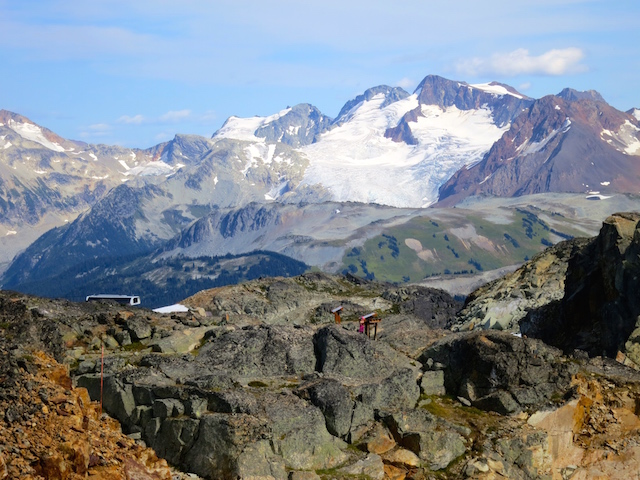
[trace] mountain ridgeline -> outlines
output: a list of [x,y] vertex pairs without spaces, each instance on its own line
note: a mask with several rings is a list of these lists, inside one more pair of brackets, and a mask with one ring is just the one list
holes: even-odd
[[[294,105],[268,117],[230,118],[210,138],[177,134],[174,139],[145,150],[88,144],[67,140],[17,114],[4,111],[0,114],[0,232],[2,285],[6,288],[42,282],[76,266],[134,255],[170,257],[243,255],[256,251],[272,251],[326,271],[341,272],[352,264],[345,254],[380,235],[396,236],[393,229],[422,214],[427,206],[449,207],[474,204],[479,199],[549,193],[572,193],[578,197],[631,199],[640,189],[640,124],[636,110],[621,112],[608,105],[597,92],[577,92],[570,89],[539,99],[530,98],[501,83],[470,84],[429,74],[411,94],[398,87],[376,86],[346,103],[334,120],[309,104]],[[557,226],[541,217],[549,232],[526,252],[518,250],[514,227],[490,227],[491,235],[479,231],[480,217],[467,211],[465,221],[445,226],[441,234],[458,237],[460,245],[450,245],[446,252],[419,233],[399,238],[399,251],[418,260],[390,266],[398,257],[360,258],[354,266],[368,276],[376,263],[376,277],[395,281],[420,280],[422,275],[480,269],[460,265],[423,268],[428,262],[444,260],[450,252],[462,252],[472,266],[487,249],[511,249],[508,261],[522,261],[549,244],[581,232],[592,232],[595,226],[571,224],[576,218],[554,216]],[[397,274],[409,264],[413,273]],[[493,225],[508,225],[503,219]]]

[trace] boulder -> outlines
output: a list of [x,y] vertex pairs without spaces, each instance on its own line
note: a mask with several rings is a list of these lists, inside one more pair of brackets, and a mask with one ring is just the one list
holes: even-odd
[[570,389],[571,377],[578,369],[577,365],[562,358],[562,352],[538,340],[520,337],[505,332],[487,331],[454,334],[428,348],[419,359],[425,364],[435,362],[442,364],[446,390],[449,395],[465,398],[475,406],[505,414],[525,409],[535,409],[549,402],[553,398],[561,398]]
[[151,337],[152,333],[151,324],[149,320],[145,318],[138,316],[134,316],[125,321],[125,327],[129,333],[130,337],[133,342],[138,342],[145,339]]
[[351,422],[354,406],[354,401],[349,390],[336,380],[332,379],[319,379],[305,384],[293,393],[307,400],[320,409],[325,418],[327,430],[334,436],[345,439],[351,428]]
[[454,460],[465,453],[466,449],[465,438],[459,434],[455,426],[437,417],[424,410],[416,409],[390,413],[380,413],[381,419],[389,428],[393,434],[398,444],[414,453],[432,470],[440,470],[445,468]]
[[269,441],[265,440],[261,440],[251,444],[247,445],[237,459],[237,472],[238,478],[249,480],[287,480],[288,476],[283,458],[274,454]]
[[[238,460],[243,451],[250,445],[261,440],[268,440],[272,437],[267,420],[244,414],[233,414],[208,413],[202,416],[198,424],[198,431],[194,436],[197,440],[189,451],[183,454],[183,464],[186,469],[208,479],[230,480],[237,478],[239,466]],[[244,458],[243,465],[247,464]],[[258,451],[262,447],[256,447]]]
[[248,326],[239,330],[229,331],[211,339],[201,348],[195,360],[198,369],[199,375],[206,373],[228,372],[231,376],[238,379],[251,377],[296,375],[313,371],[316,363],[314,353],[313,336],[314,330],[309,327],[279,326],[271,325]]
[[425,371],[422,376],[420,380],[420,389],[424,395],[444,395],[446,392],[444,385],[444,372],[441,370],[437,370],[435,371]]
[[415,368],[409,358],[397,352],[384,343],[371,340],[365,335],[348,330],[338,325],[330,325],[318,330],[313,340],[317,357],[316,370],[325,374],[332,374],[355,379],[380,380],[388,377],[400,368]]
[[333,468],[345,461],[348,456],[341,450],[346,447],[346,443],[330,434],[327,430],[324,417],[319,409],[294,395],[285,391],[280,394],[265,393],[260,400],[261,407],[264,411],[272,433],[272,441],[275,452],[282,456],[288,468],[295,470],[312,470]]

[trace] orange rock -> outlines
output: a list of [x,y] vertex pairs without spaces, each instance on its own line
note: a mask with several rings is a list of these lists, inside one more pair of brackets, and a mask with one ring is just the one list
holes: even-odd
[[367,450],[372,453],[378,454],[382,454],[390,450],[396,446],[396,443],[391,434],[387,430],[382,427],[378,427],[371,433],[371,437],[369,441],[367,441]]
[[51,453],[44,453],[39,460],[38,473],[48,480],[66,480],[71,475],[71,470],[68,465],[63,456],[59,453],[49,454]]
[[409,467],[416,467],[420,465],[420,459],[417,455],[410,451],[402,448],[400,448],[394,451],[386,453],[383,457],[383,461],[399,465],[403,465]]
[[171,480],[171,473],[167,467],[165,472],[163,468],[161,471],[151,471],[146,467],[136,460],[132,458],[126,458],[124,462],[125,474],[127,480]]
[[90,455],[89,446],[88,442],[83,439],[79,439],[72,442],[67,442],[61,445],[60,449],[65,455],[68,460],[68,463],[72,465],[75,473],[82,475],[86,474],[88,470]]
[[76,387],[73,391],[77,398],[77,403],[85,415],[87,407],[92,403],[88,392],[86,388],[82,387]]
[[4,480],[4,479],[8,478],[8,472],[6,463],[4,459],[4,457],[1,452],[0,455],[0,480]]
[[406,471],[400,468],[390,465],[385,464],[384,466],[385,478],[392,480],[404,480],[406,477]]
[[108,467],[96,467],[91,470],[89,478],[92,480],[123,480],[123,474],[122,469],[114,466],[110,466]]
[[54,368],[48,373],[48,377],[54,382],[68,390],[72,389],[72,382],[70,376],[69,378],[67,367],[59,365]]

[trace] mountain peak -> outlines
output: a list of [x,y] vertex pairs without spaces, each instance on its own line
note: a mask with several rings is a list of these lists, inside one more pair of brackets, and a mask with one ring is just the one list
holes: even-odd
[[508,125],[519,114],[533,103],[533,99],[519,93],[512,87],[496,82],[472,85],[461,81],[450,80],[436,75],[428,75],[420,83],[415,92],[418,96],[418,101],[424,105],[436,105],[444,109],[454,106],[460,110],[476,110],[484,108],[491,110],[496,124],[502,126]]
[[400,87],[393,87],[385,85],[381,85],[366,90],[364,93],[347,102],[342,108],[333,123],[339,124],[342,123],[349,112],[358,105],[366,101],[369,101],[377,95],[382,94],[385,96],[385,101],[381,104],[380,108],[384,108],[390,104],[408,97],[410,94]]
[[589,100],[600,102],[604,102],[605,101],[601,95],[597,91],[593,90],[584,91],[580,91],[570,88],[564,88],[557,96],[564,99],[568,101]]
[[23,116],[7,110],[1,109],[0,112],[0,123],[7,124],[11,120],[21,123],[26,123],[33,124],[33,122],[27,118]]
[[307,103],[302,103],[289,108],[285,114],[271,121],[265,123],[255,130],[255,136],[261,138],[270,143],[275,142],[281,142],[294,147],[311,144],[316,140],[317,136],[328,129],[332,123],[332,119],[324,114],[316,107]]
[[631,115],[639,121],[640,121],[640,109],[638,108],[633,108],[625,112]]

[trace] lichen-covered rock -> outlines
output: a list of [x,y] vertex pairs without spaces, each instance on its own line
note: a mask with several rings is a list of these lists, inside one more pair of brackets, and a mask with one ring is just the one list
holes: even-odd
[[313,371],[316,363],[314,353],[313,337],[314,331],[311,327],[278,326],[272,325],[260,325],[227,332],[213,338],[201,348],[195,362],[198,367],[199,372],[227,372],[236,378],[249,377],[294,375]]
[[307,400],[319,408],[325,417],[327,429],[332,435],[345,439],[351,428],[351,422],[355,403],[349,390],[335,379],[322,379],[315,380],[305,384],[300,388],[295,391],[296,395]]
[[183,462],[192,471],[208,479],[235,479],[238,474],[238,460],[242,452],[250,445],[258,441],[271,438],[271,434],[267,422],[250,415],[242,414],[229,415],[225,414],[210,413],[202,416],[199,422],[199,427],[195,436],[197,440],[189,451],[184,454]]
[[343,441],[333,436],[327,431],[324,417],[318,408],[291,394],[283,393],[277,395],[267,394],[260,400],[272,433],[272,441],[275,452],[282,456],[287,467],[296,470],[312,470],[332,468],[344,462],[348,458],[342,450],[347,446]]
[[574,239],[558,243],[538,254],[515,271],[489,283],[472,292],[467,299],[463,308],[457,315],[456,320],[449,325],[453,331],[466,331],[470,329],[495,329],[519,332],[521,322],[527,315],[529,311],[537,309],[563,298],[566,274],[569,260],[588,243],[588,239]]
[[316,367],[319,372],[357,379],[378,380],[386,378],[399,369],[406,368],[415,368],[410,359],[394,350],[384,343],[371,341],[368,336],[334,325],[320,328],[314,337],[314,343],[317,354],[317,360]]

